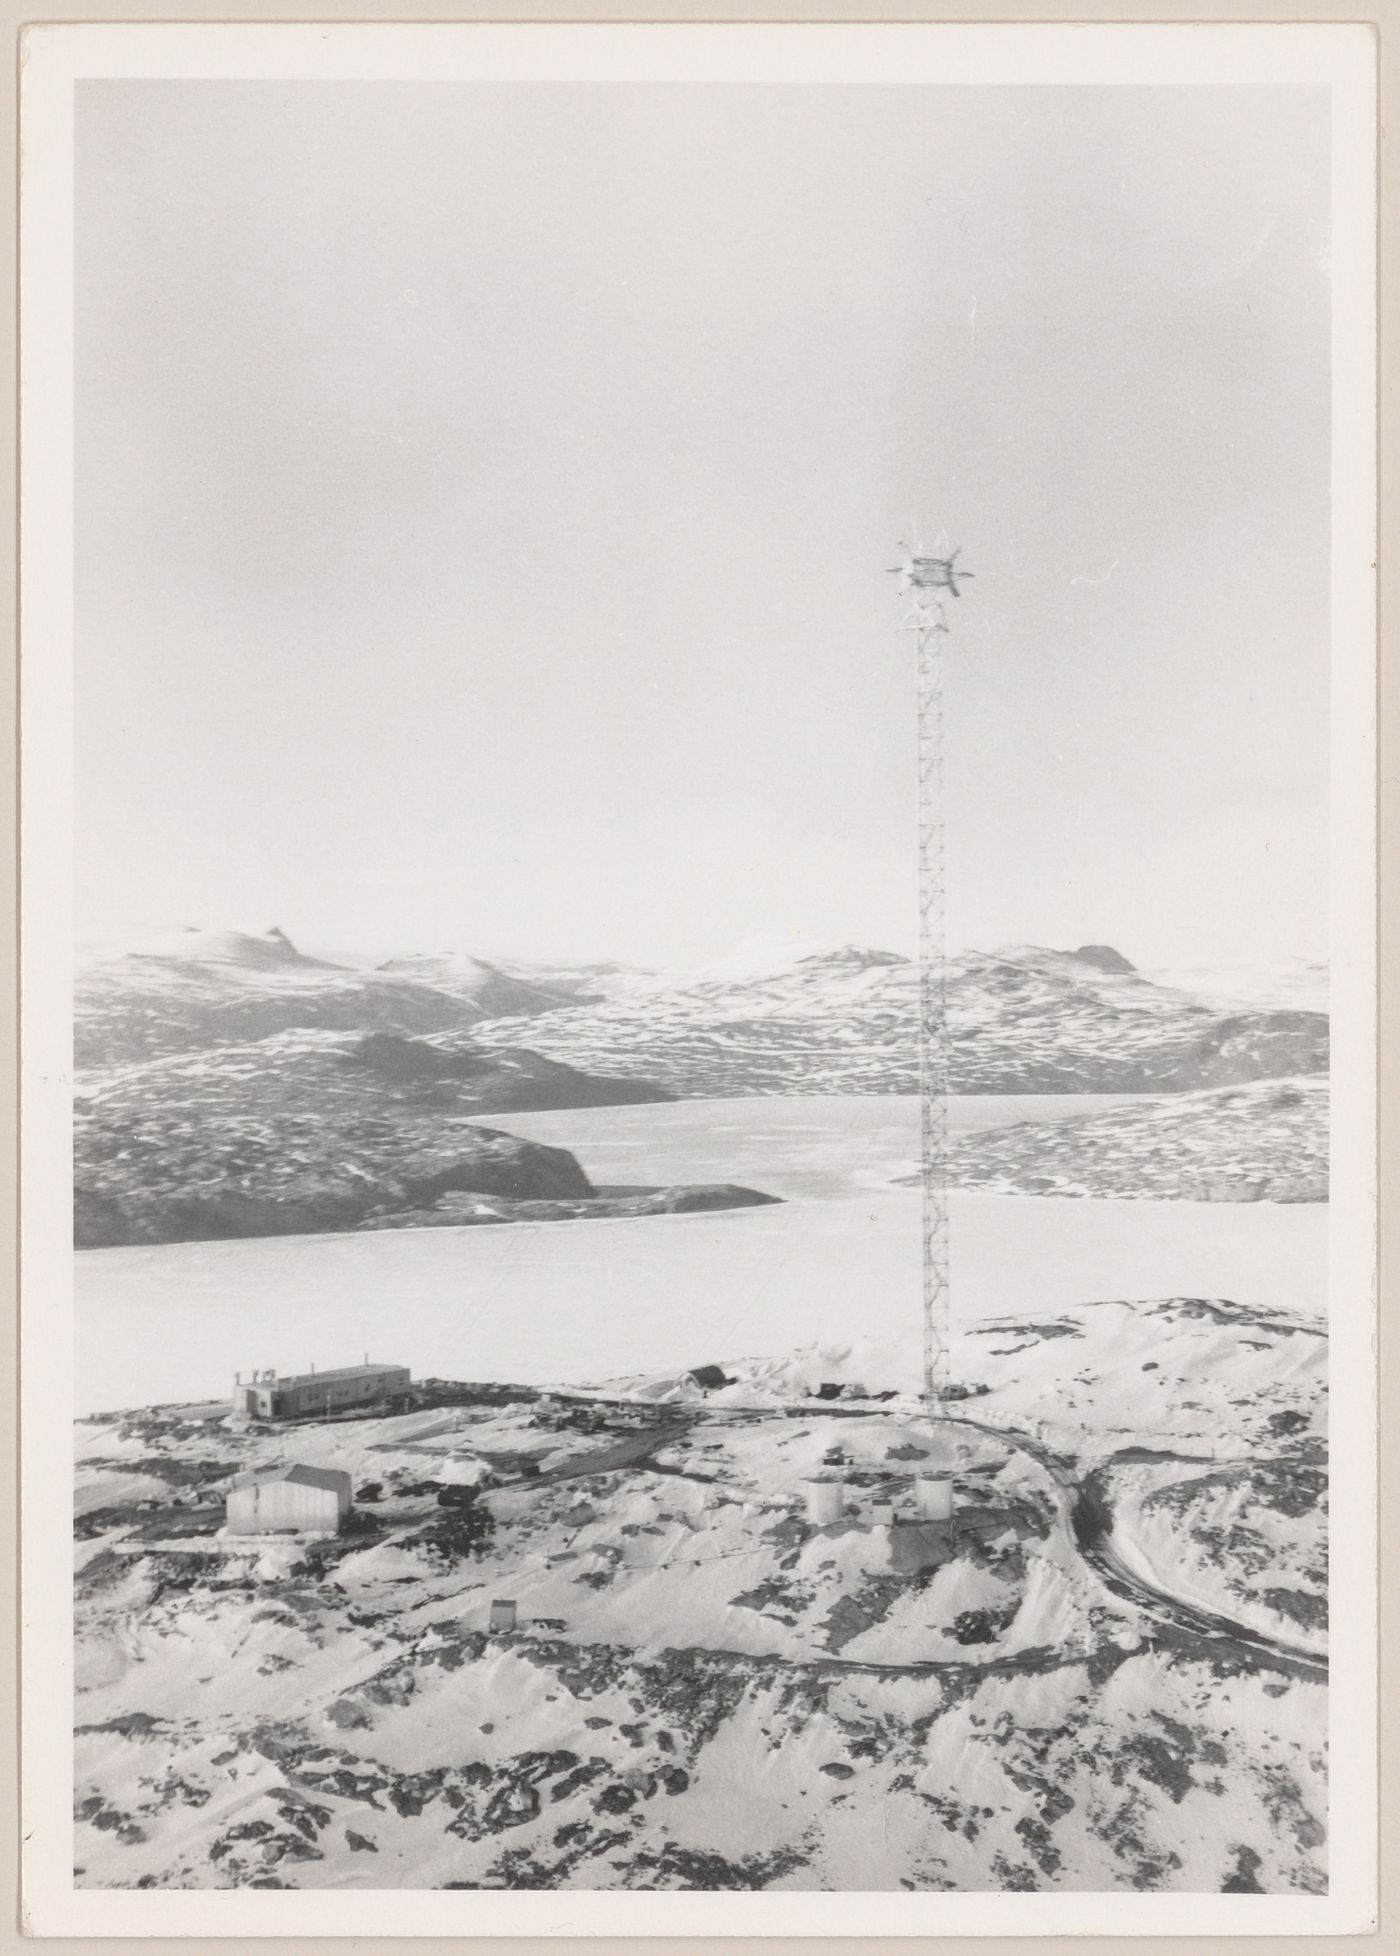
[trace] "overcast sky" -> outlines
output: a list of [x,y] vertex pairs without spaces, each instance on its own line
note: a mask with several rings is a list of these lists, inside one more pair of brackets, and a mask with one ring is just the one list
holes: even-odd
[[79,925],[277,923],[306,944],[685,962],[770,933],[912,946],[915,884],[913,654],[885,568],[911,513],[960,544],[976,579],[951,612],[947,799],[954,943],[1110,941],[1146,965],[1325,953],[1328,440],[1327,123],[1323,89],[576,87],[554,85],[82,82],[77,123],[77,612]]

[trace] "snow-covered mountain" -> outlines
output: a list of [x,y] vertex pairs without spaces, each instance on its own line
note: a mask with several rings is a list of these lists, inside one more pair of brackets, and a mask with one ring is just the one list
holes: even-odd
[[[1090,1890],[1325,1893],[1325,1336],[1314,1322],[1214,1298],[1102,1303],[979,1324],[960,1360],[963,1415],[934,1437],[916,1400],[889,1394],[877,1354],[855,1346],[728,1362],[729,1384],[706,1395],[689,1375],[622,1379],[573,1413],[523,1388],[422,1387],[419,1411],[264,1434],[229,1431],[220,1406],[164,1409],[85,1422],[77,1431],[76,1875],[80,1887]],[[349,1470],[358,1490],[355,1527],[334,1541],[241,1545],[218,1536],[231,1475],[286,1457]],[[835,1446],[844,1458],[845,1511],[825,1523],[806,1513],[803,1487]],[[919,1472],[952,1462],[959,1496],[953,1521],[919,1521],[911,1506]],[[440,1505],[438,1491],[482,1482],[495,1481],[467,1507]],[[514,1627],[488,1629],[495,1597],[516,1599]]]
[[[652,1080],[682,1095],[917,1092],[918,968],[899,953],[851,945],[830,945],[772,964],[762,946],[672,977],[618,966],[528,966],[451,953],[398,957],[369,970],[306,957],[278,929],[261,933],[187,931],[107,950],[79,970],[74,1044],[79,1067],[104,1067],[248,1042],[293,1029],[441,1036],[468,1029],[490,1045],[531,1048],[584,1071]],[[1110,946],[1087,945],[1069,953],[1023,945],[953,956],[945,966],[953,1090],[966,1093],[1183,1091],[1326,1070],[1327,1022],[1323,1012],[1225,1001],[1147,979]]]
[[[994,953],[964,952],[947,961],[946,982],[952,1088],[961,1093],[1187,1091],[1277,1076],[1324,1071],[1327,1058],[1327,1020],[1320,1012],[1230,1008],[1146,980],[1107,946],[1087,946],[1075,953],[1015,945]],[[646,1075],[686,1097],[782,1093],[917,1093],[918,967],[895,953],[844,945],[759,973],[701,977],[681,986],[637,988],[601,1004],[571,1006],[530,1022],[529,1039],[541,1052],[584,1068]],[[519,1019],[479,1023],[474,1032],[484,1043],[516,1043],[525,1032]]]
[[92,948],[80,962],[75,981],[75,1060],[80,1067],[107,1066],[248,1041],[296,1028],[416,1034],[461,1031],[483,1017],[523,1017],[558,1004],[564,997],[472,959],[404,959],[369,971],[303,955],[279,929],[258,932],[189,930]]

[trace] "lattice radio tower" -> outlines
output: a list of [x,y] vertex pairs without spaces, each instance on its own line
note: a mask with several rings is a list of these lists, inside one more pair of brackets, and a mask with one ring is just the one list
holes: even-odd
[[916,541],[900,545],[901,563],[891,568],[910,604],[898,627],[914,635],[917,659],[919,908],[919,1046],[921,1120],[923,1388],[928,1419],[935,1424],[944,1412],[949,1384],[952,1339],[949,1278],[948,1139],[949,1041],[946,987],[945,903],[943,638],[949,631],[944,594],[959,597],[959,582],[972,574],[957,567],[957,549],[945,555],[927,555]]

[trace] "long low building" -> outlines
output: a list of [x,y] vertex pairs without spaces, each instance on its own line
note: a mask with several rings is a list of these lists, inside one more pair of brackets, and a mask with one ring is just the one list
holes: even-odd
[[406,1366],[365,1363],[361,1365],[299,1375],[281,1376],[274,1371],[255,1371],[246,1378],[237,1374],[232,1397],[233,1413],[252,1418],[285,1418],[331,1412],[399,1397],[408,1391],[412,1375]]

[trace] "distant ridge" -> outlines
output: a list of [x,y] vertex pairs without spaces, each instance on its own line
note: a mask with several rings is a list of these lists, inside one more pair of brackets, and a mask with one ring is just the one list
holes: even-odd
[[[80,972],[76,988],[75,1051],[82,1068],[124,1065],[252,1042],[297,1030],[444,1039],[470,1032],[475,1044],[529,1050],[586,1074],[639,1082],[689,1096],[810,1093],[916,1093],[919,966],[899,951],[851,943],[788,939],[779,947],[754,946],[672,977],[602,963],[577,967],[513,964],[453,951],[397,957],[368,970],[308,957],[277,927],[262,932],[185,930],[109,949]],[[1328,1047],[1327,1015],[1270,999],[1257,1002],[1155,981],[1109,944],[1090,943],[1065,951],[1025,943],[956,954],[946,964],[952,1090],[963,1093],[1191,1091],[1325,1070]]]
[[[569,999],[500,972],[479,960],[398,960],[376,969],[357,968],[303,955],[282,930],[275,927],[264,932],[188,929],[87,949],[75,982],[75,1057],[80,1067],[122,1065],[256,1040],[289,1030],[378,1031],[410,1036],[462,1032],[484,1017],[527,1017]],[[430,982],[432,971],[441,971],[443,984]]]
[[[989,952],[964,951],[948,959],[945,969],[952,1091],[960,1093],[1180,1092],[1325,1070],[1329,1028],[1325,1014],[1267,1008],[1242,1010],[1149,981],[1110,945],[1088,945],[1071,952],[1024,944]],[[776,966],[726,976],[715,966],[671,987],[658,984],[598,1003],[553,1011],[528,1027],[535,1049],[589,1070],[641,1074],[684,1096],[713,1097],[752,1094],[917,1093],[919,966],[897,952],[840,944],[802,953]],[[509,1019],[480,1023],[474,1035],[485,1043],[510,1043],[526,1035],[523,1023]]]
[[391,978],[420,982],[471,1005],[483,1017],[530,1015],[579,1002],[579,991],[510,974],[496,964],[461,952],[402,956],[377,965],[376,971]]
[[88,970],[129,960],[156,961],[177,966],[205,965],[259,970],[336,968],[327,960],[304,956],[277,925],[258,932],[238,929],[203,929],[191,926],[178,931],[142,934],[102,945],[86,947],[86,955],[80,955],[79,968]]

